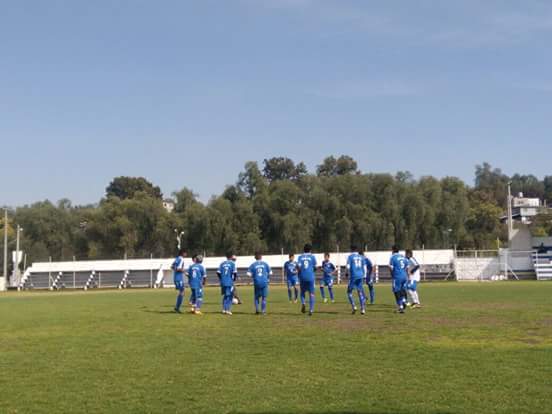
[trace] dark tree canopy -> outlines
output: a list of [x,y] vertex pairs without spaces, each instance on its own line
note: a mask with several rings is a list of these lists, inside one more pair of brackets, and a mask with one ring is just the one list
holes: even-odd
[[143,177],[131,177],[121,176],[113,179],[113,180],[106,189],[106,197],[117,197],[123,200],[133,198],[139,193],[144,193],[154,198],[161,199],[163,196],[160,188],[154,185]]
[[358,164],[351,156],[343,155],[336,159],[332,156],[325,158],[321,165],[317,166],[317,175],[322,176],[331,177],[343,175],[354,174],[358,172]]
[[273,157],[275,158],[265,159],[264,161],[263,176],[270,182],[278,180],[296,180],[308,174],[305,164],[301,162],[296,165],[293,160],[285,157]]

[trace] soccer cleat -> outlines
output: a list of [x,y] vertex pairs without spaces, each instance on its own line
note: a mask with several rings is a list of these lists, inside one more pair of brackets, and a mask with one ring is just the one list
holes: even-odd
[[258,310],[254,313],[257,315],[261,314],[260,313]]
[[358,307],[354,307],[352,310],[352,314],[355,315],[356,314],[358,309],[356,308]]
[[332,304],[336,303],[335,300],[332,299],[331,302]]
[[362,315],[365,315],[366,314],[366,310],[364,309],[362,309],[361,312]]
[[202,315],[202,312],[199,310],[197,310],[193,313],[196,315]]
[[223,315],[226,315],[227,313],[226,309],[225,311],[224,309],[222,312]]
[[312,310],[311,312],[310,310],[308,313],[309,316],[312,316],[313,314]]
[[295,304],[299,303],[298,302],[298,300],[296,299],[292,302]]
[[231,316],[233,315],[231,311],[228,311],[227,310],[226,315]]
[[303,304],[301,307],[301,311],[303,314],[306,313],[306,306]]
[[422,307],[422,305],[418,303],[417,304],[413,304],[412,307],[414,309],[418,309]]
[[328,299],[326,297],[324,300],[324,303],[328,303]]
[[175,310],[174,308],[175,313],[180,314],[182,313],[180,310],[175,308]]

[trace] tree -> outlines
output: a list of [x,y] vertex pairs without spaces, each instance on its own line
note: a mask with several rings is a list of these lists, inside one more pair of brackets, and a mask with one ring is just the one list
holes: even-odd
[[144,193],[153,198],[162,199],[163,196],[160,188],[154,185],[143,177],[129,177],[123,176],[114,178],[113,180],[106,189],[106,198],[117,197],[123,200],[133,198],[139,193]]
[[345,175],[354,174],[358,172],[358,164],[351,156],[343,155],[336,159],[332,156],[325,158],[321,165],[317,166],[317,176],[325,176],[327,177]]
[[293,160],[285,157],[273,157],[275,158],[265,159],[264,161],[263,176],[270,182],[281,180],[297,180],[306,175],[308,170],[303,162],[301,162],[296,165]]

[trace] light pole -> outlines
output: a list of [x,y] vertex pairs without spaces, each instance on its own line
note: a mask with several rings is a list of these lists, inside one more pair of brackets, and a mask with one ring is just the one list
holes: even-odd
[[180,231],[178,229],[174,229],[174,233],[176,234],[177,245],[177,249],[180,250],[181,250],[182,246],[182,239],[185,234],[185,232],[183,231],[178,232]]
[[5,288],[7,287],[8,271],[8,213],[7,209],[5,209],[4,220],[4,251],[3,274],[3,278],[4,286],[0,288],[6,289]]
[[19,226],[21,225],[17,225],[16,240],[16,251],[14,263],[14,278],[15,280],[11,283],[15,283],[16,286],[19,285],[19,275],[20,253],[20,238],[21,232],[24,230]]
[[508,228],[508,247],[510,247],[511,241],[513,237],[513,218],[512,203],[511,186],[512,182],[510,180],[508,184],[507,209],[508,219],[507,218]]

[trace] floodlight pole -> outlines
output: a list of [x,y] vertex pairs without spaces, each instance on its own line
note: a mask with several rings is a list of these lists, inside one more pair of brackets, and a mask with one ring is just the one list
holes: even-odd
[[7,209],[5,209],[4,220],[4,253],[3,272],[4,284],[5,282],[4,288],[8,287],[7,286],[8,272],[8,213]]
[[508,225],[508,247],[511,247],[511,243],[513,236],[513,217],[512,204],[511,185],[511,181],[509,181],[508,184],[508,192],[507,207],[508,221],[507,219]]
[[15,282],[17,286],[18,284],[19,286],[19,266],[20,262],[19,258],[20,244],[20,235],[23,230],[20,226],[21,225],[17,225],[16,240],[16,251],[14,265],[14,281],[11,283]]

